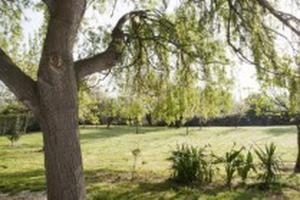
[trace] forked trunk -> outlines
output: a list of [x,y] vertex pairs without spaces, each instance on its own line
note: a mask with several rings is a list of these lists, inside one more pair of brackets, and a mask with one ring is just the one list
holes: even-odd
[[38,75],[37,86],[39,101],[39,110],[38,117],[43,133],[45,153],[45,162],[48,200],[85,200],[85,194],[84,179],[78,129],[78,121],[77,82],[74,69],[73,52],[73,47],[77,33],[85,8],[85,0],[59,0],[51,4],[49,24],[39,68]]
[[297,125],[297,150],[298,148],[297,159],[295,165],[294,172],[296,173],[300,173],[300,125]]

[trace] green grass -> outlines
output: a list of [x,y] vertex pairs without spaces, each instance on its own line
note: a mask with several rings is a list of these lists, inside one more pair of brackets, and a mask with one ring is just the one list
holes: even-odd
[[[292,170],[296,155],[296,128],[288,126],[281,127],[253,127],[233,128],[215,127],[199,129],[200,128],[190,128],[190,135],[185,136],[185,129],[154,128],[146,127],[142,128],[143,134],[135,134],[135,129],[131,127],[114,127],[109,130],[105,128],[91,129],[82,129],[80,137],[82,146],[84,166],[89,197],[91,199],[206,199],[271,199],[275,198],[284,199],[300,199],[300,176],[292,175]],[[169,168],[170,164],[166,159],[177,144],[185,143],[202,146],[209,143],[215,153],[222,155],[232,146],[234,141],[237,145],[254,146],[261,146],[267,143],[274,142],[278,147],[278,151],[285,163],[285,172],[281,180],[282,187],[275,188],[268,192],[259,191],[253,188],[247,188],[237,185],[231,192],[225,188],[222,174],[218,176],[214,184],[203,188],[195,187],[182,187],[174,185],[167,180],[170,174]],[[35,191],[45,191],[45,181],[43,164],[42,141],[41,133],[34,133],[21,137],[16,146],[11,147],[7,137],[0,137],[0,193],[17,193],[24,190]],[[132,182],[130,172],[132,168],[133,158],[131,151],[137,148],[141,149],[141,154],[138,165],[138,177]]]

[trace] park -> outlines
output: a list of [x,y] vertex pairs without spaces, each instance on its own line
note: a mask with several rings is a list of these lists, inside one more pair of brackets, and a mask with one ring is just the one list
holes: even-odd
[[0,200],[104,200],[121,199],[130,200],[241,199],[300,199],[300,23],[300,3],[296,0],[255,0],[251,1],[237,0],[155,0],[145,1],[123,0],[25,0],[17,1],[1,0],[0,5]]

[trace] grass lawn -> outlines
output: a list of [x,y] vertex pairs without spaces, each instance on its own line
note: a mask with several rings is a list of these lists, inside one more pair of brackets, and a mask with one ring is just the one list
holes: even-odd
[[[140,199],[144,200],[161,199],[277,199],[300,199],[300,176],[292,175],[293,162],[296,158],[296,128],[288,126],[276,127],[245,127],[239,128],[225,127],[194,128],[190,128],[190,135],[186,136],[185,128],[177,129],[159,127],[145,127],[141,129],[142,134],[135,134],[135,128],[125,127],[113,127],[109,130],[103,127],[92,129],[81,129],[81,140],[88,195],[89,199]],[[222,173],[216,177],[214,184],[203,188],[195,187],[181,187],[173,184],[167,180],[170,174],[169,168],[170,164],[166,159],[177,144],[185,143],[202,146],[207,144],[211,144],[211,149],[217,154],[222,155],[232,147],[234,141],[237,145],[254,146],[261,146],[267,143],[274,142],[278,147],[278,151],[285,163],[285,171],[280,181],[284,185],[267,192],[263,192],[253,188],[245,188],[236,184],[235,188],[229,191],[225,188]],[[40,133],[33,133],[22,137],[13,148],[6,137],[0,137],[0,193],[8,193],[13,194],[23,191],[45,191],[45,183],[42,147],[42,137]],[[137,178],[131,181],[131,171],[133,163],[133,157],[131,151],[137,148],[141,149],[141,156],[139,157]]]

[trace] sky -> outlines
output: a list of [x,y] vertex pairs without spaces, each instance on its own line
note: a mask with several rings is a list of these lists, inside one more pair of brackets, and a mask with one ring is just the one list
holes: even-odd
[[[233,72],[235,76],[235,81],[233,93],[236,100],[242,99],[246,97],[250,93],[259,91],[259,84],[256,78],[255,67],[241,62],[237,61],[235,66]],[[112,15],[112,11],[110,10],[100,15],[99,13],[95,13],[87,11],[85,18],[92,20],[96,23],[103,25],[115,24],[120,17],[126,13],[134,9],[134,7],[126,4],[118,3]],[[24,29],[25,33],[25,37],[32,35],[35,30],[39,27],[42,21],[42,15],[39,13],[26,10],[25,14],[29,20],[27,21],[23,21],[22,25]],[[169,5],[166,11],[167,13],[171,13],[174,8],[178,5],[179,0],[171,0]],[[100,83],[109,90],[111,83],[107,80],[105,80]],[[282,6],[289,9],[289,10],[293,10],[285,1],[281,1]],[[300,13],[296,11],[292,11],[298,14]],[[282,43],[285,41],[278,41]]]

